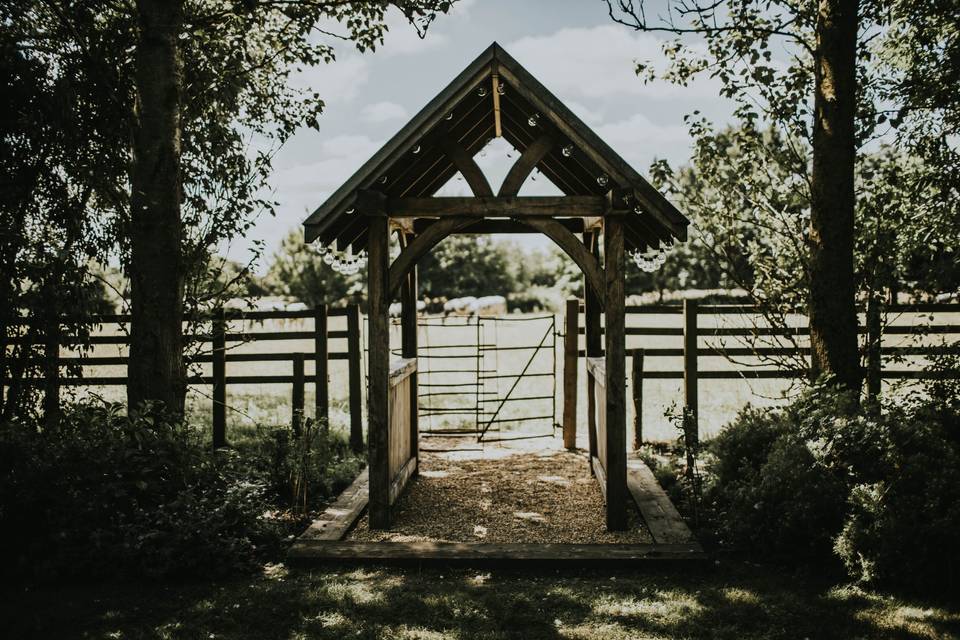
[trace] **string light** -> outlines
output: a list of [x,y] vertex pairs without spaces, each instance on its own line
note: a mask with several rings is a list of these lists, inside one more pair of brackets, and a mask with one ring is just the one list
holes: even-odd
[[527,122],[529,127],[537,127],[540,116],[540,113],[535,113],[530,116],[529,117]]
[[321,256],[324,263],[328,265],[334,271],[343,275],[353,275],[359,272],[367,262],[367,256],[365,250],[356,255],[352,255],[349,251],[341,252],[336,251],[332,246],[324,246],[320,245],[316,249],[317,254]]
[[646,252],[636,251],[632,253],[631,257],[635,264],[640,270],[648,273],[652,273],[662,267],[666,260],[667,252],[673,248],[674,245],[662,246],[658,243],[657,247]]

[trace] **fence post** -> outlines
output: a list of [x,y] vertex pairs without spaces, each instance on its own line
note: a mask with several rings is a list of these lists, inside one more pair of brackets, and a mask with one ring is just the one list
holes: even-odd
[[564,447],[571,450],[576,448],[577,413],[579,322],[579,299],[573,298],[567,300],[566,305],[564,340],[563,403],[563,437]]
[[225,310],[221,307],[215,311],[212,330],[212,369],[213,387],[212,391],[213,401],[213,432],[212,436],[214,449],[226,446],[226,396],[225,355],[226,329]]
[[697,355],[698,341],[698,313],[697,300],[684,300],[683,311],[684,318],[683,341],[684,365],[684,388],[685,408],[683,425],[688,465],[691,472],[693,464],[693,452],[698,445],[699,440],[698,427],[698,359]]
[[643,410],[643,383],[644,349],[633,349],[631,353],[632,355],[632,378],[631,383],[634,408],[635,413],[634,422],[634,450],[640,449],[643,443],[643,430],[642,426]]
[[47,429],[56,428],[59,417],[60,369],[59,361],[61,338],[59,318],[54,318],[46,333],[44,360],[45,369],[44,376],[44,419]]
[[347,307],[347,330],[349,382],[350,442],[352,450],[357,453],[361,453],[364,447],[362,425],[361,367],[362,349],[360,338],[360,314],[359,305],[353,303]]
[[868,298],[866,314],[867,332],[867,385],[868,397],[875,401],[881,392],[881,373],[882,369],[881,352],[881,307],[880,298],[876,293],[872,293]]
[[318,423],[322,423],[322,428],[327,429],[329,416],[329,392],[328,387],[329,383],[328,364],[328,309],[326,304],[321,303],[315,307],[314,347],[315,355],[315,419]]
[[305,381],[304,369],[305,357],[303,353],[295,353],[293,356],[293,378],[292,401],[292,428],[295,435],[299,436],[302,432],[304,411]]

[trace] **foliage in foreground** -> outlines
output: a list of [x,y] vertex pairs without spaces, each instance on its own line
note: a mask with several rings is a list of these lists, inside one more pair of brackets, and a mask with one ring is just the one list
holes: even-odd
[[855,580],[915,587],[955,584],[957,568],[948,551],[960,547],[960,407],[956,396],[909,395],[879,407],[858,408],[852,395],[817,386],[789,407],[776,410],[745,409],[711,444],[712,461],[705,498],[715,519],[720,539],[735,548],[797,560],[830,558],[831,550]]
[[40,429],[30,422],[10,422],[0,427],[0,527],[4,532],[3,565],[11,573],[43,579],[61,576],[110,577],[179,577],[221,574],[247,569],[274,553],[297,520],[278,516],[296,502],[304,512],[344,484],[340,476],[360,467],[355,458],[345,462],[343,450],[326,431],[311,430],[306,437],[289,441],[279,437],[255,444],[248,442],[242,450],[212,450],[201,431],[160,411],[144,411],[127,418],[117,405],[80,405],[64,412],[62,420],[54,428]]

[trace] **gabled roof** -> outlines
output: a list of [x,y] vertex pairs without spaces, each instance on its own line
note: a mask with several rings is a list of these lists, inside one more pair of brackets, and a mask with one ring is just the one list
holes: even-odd
[[462,72],[303,222],[306,240],[343,245],[361,242],[366,227],[364,216],[352,216],[358,189],[377,189],[391,198],[430,197],[459,171],[447,152],[450,142],[461,147],[472,157],[495,135],[495,104],[492,88],[492,75],[497,72],[502,91],[498,98],[502,136],[521,153],[541,137],[549,136],[555,143],[535,166],[566,195],[604,195],[615,188],[634,196],[628,205],[636,211],[628,217],[627,246],[652,245],[659,240],[686,239],[687,218],[500,46],[495,42],[470,64]]

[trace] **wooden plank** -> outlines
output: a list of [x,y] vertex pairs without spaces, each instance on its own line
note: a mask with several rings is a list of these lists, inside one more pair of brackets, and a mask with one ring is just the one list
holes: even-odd
[[498,197],[505,197],[516,196],[529,175],[554,145],[553,137],[543,134],[527,147],[510,168],[498,192]]
[[595,456],[591,456],[591,469],[598,482],[604,501],[607,499],[607,479],[603,464],[599,457]]
[[622,216],[610,216],[605,219],[604,232],[605,249],[604,253],[606,289],[605,320],[606,413],[605,417],[606,439],[606,456],[604,467],[607,477],[607,529],[612,530],[622,530],[627,526],[626,511],[627,492],[626,481],[625,346],[625,318],[624,313],[625,291],[624,226]]
[[462,146],[445,138],[442,142],[443,150],[463,176],[475,197],[480,198],[493,197],[493,192],[485,175],[473,158]]
[[[602,351],[601,326],[601,318],[602,306],[597,292],[586,283],[585,275],[584,292],[584,332],[586,336],[585,346],[587,355],[591,357],[599,357]],[[598,233],[584,233],[583,237],[585,246],[598,264],[600,259]]]
[[353,303],[347,309],[348,377],[349,408],[350,416],[350,439],[351,449],[356,453],[362,452],[364,448],[362,413],[362,401],[361,360],[363,351],[360,338],[360,314],[359,305]]
[[632,358],[632,370],[631,385],[634,408],[634,449],[639,449],[643,443],[643,428],[642,424],[643,410],[643,383],[644,349],[635,349],[631,351]]
[[418,462],[416,457],[409,457],[393,478],[391,482],[389,499],[391,505],[395,504],[401,495],[407,484],[416,471]]
[[391,386],[389,398],[389,415],[388,454],[389,462],[388,466],[391,483],[410,458],[410,427],[409,423],[410,415],[409,409],[410,395],[410,378],[405,376],[399,384]]
[[[404,358],[410,358],[416,360],[418,352],[418,313],[417,309],[418,289],[418,268],[414,266],[408,275],[407,280],[402,292],[402,316],[401,320],[402,328],[402,340],[401,351]],[[418,375],[416,371],[411,374],[409,408],[409,426],[410,454],[414,459],[414,475],[418,469],[419,449],[418,394]],[[404,235],[404,244],[408,243],[408,238]]]
[[212,398],[212,444],[214,449],[226,446],[226,323],[224,311],[221,306],[216,312],[212,326],[212,375],[213,379]]
[[329,424],[329,392],[328,353],[328,306],[322,303],[316,306],[314,318],[314,352],[313,357],[315,369],[315,420],[322,423],[323,428],[327,428]]
[[389,283],[385,294],[388,300],[398,293],[401,286],[419,259],[431,250],[435,245],[448,236],[474,223],[476,219],[467,217],[453,217],[440,220],[415,238],[394,260],[389,269]]
[[[597,416],[596,393],[596,384],[593,374],[588,369],[587,376],[587,409],[588,449],[591,460],[598,455],[597,436]],[[594,475],[592,463],[589,465],[592,476]]]
[[391,519],[389,497],[390,480],[389,465],[389,444],[390,422],[389,410],[390,392],[389,382],[390,330],[388,309],[389,297],[387,285],[389,260],[387,217],[371,217],[369,227],[367,279],[369,315],[368,320],[369,333],[368,370],[368,454],[370,472],[369,511],[371,529],[384,529],[389,527]]
[[499,76],[495,69],[495,61],[494,64],[494,70],[492,74],[492,95],[494,111],[494,123],[495,137],[502,137],[502,131],[500,103],[500,87]]
[[343,491],[335,502],[324,510],[322,514],[299,536],[298,541],[334,541],[341,540],[352,528],[367,507],[369,478],[368,469],[364,469],[347,489]]
[[563,437],[564,447],[571,450],[576,448],[577,410],[578,384],[577,385],[578,363],[577,355],[579,335],[578,331],[579,313],[579,299],[569,299],[566,306],[564,341],[563,398]]
[[390,382],[390,386],[396,386],[402,382],[417,370],[417,358],[395,358],[390,364],[389,378]]
[[291,400],[292,412],[292,430],[298,437],[301,433],[304,422],[305,396],[305,380],[304,369],[305,359],[303,353],[296,353],[293,362],[293,380]]
[[597,260],[576,236],[550,217],[521,217],[516,219],[538,230],[550,239],[563,250],[565,254],[573,260],[581,270],[589,287],[593,289],[601,308],[605,308],[606,291],[604,285],[603,273]]
[[[539,234],[539,231],[512,219],[486,219],[478,221],[466,228],[459,230],[457,234]],[[583,220],[575,218],[557,219],[558,223],[573,233],[579,233],[583,231]],[[436,219],[418,218],[413,220],[415,233],[421,233],[430,226],[436,223]],[[398,220],[408,220],[403,217]]]
[[541,544],[507,543],[495,544],[483,543],[399,542],[371,542],[325,541],[317,539],[303,539],[297,541],[288,552],[288,559],[294,562],[366,560],[373,561],[448,561],[481,562],[572,562],[595,563],[607,562],[620,564],[636,561],[703,561],[706,557],[697,545],[627,544],[565,544],[551,543]]
[[683,341],[684,355],[684,391],[685,407],[688,415],[684,422],[685,437],[688,448],[696,447],[698,440],[698,353],[697,347],[698,337],[698,315],[697,302],[693,300],[685,300],[683,305],[684,313]]
[[656,544],[685,544],[700,547],[695,537],[646,464],[639,458],[631,457],[627,464],[627,486]]
[[393,218],[463,216],[489,218],[507,218],[525,216],[574,217],[594,217],[603,215],[605,208],[605,199],[600,196],[481,196],[475,197],[445,196],[405,198],[391,198],[387,206],[388,215]]

